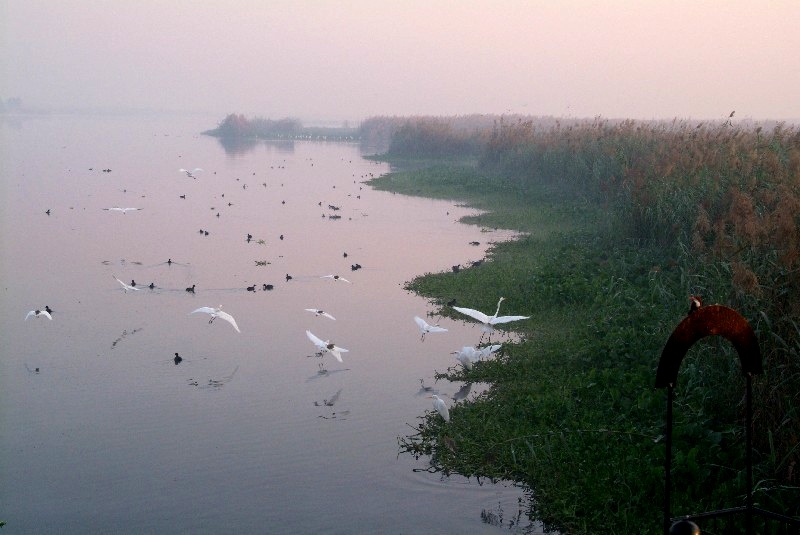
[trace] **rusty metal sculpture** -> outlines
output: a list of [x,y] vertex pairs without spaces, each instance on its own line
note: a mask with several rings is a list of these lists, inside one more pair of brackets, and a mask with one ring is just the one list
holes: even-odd
[[670,510],[671,474],[671,460],[674,389],[682,360],[692,345],[704,337],[715,335],[722,336],[732,343],[738,354],[746,384],[746,436],[747,490],[745,506],[681,517],[685,520],[696,520],[745,513],[747,534],[753,533],[753,515],[758,514],[763,517],[775,519],[793,525],[800,524],[794,519],[754,507],[752,495],[753,482],[752,465],[752,376],[763,373],[759,344],[754,332],[748,321],[733,309],[720,305],[703,306],[699,298],[692,296],[689,314],[674,330],[663,349],[656,374],[655,388],[667,388],[667,403],[664,526],[665,535],[669,533],[672,520]]

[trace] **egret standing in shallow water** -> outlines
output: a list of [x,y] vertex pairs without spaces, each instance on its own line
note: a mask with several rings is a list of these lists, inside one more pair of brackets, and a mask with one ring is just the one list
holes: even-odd
[[[454,306],[453,309],[477,320],[483,324],[482,330],[484,334],[487,333],[493,333],[495,325],[508,322],[529,319],[529,316],[497,316],[502,302],[505,298],[501,296],[498,302],[496,311],[493,316],[489,316],[479,311],[473,309],[462,307],[458,307]],[[482,341],[483,335],[482,333],[481,340]]]
[[241,332],[234,318],[229,314],[221,310],[221,304],[219,308],[207,307],[201,307],[192,311],[188,314],[192,314],[200,312],[209,314],[211,317],[208,323],[210,324],[218,317],[226,321],[232,325],[237,332]]
[[421,341],[423,341],[426,334],[430,332],[447,332],[447,329],[440,327],[437,325],[432,325],[428,324],[425,320],[415,315],[414,319],[418,326],[420,330],[421,334]]
[[442,400],[438,395],[434,394],[427,397],[433,399],[433,405],[435,409],[442,417],[448,423],[450,419],[449,411],[444,400]]

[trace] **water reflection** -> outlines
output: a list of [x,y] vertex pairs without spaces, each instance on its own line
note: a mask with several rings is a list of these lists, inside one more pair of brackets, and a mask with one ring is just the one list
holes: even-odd
[[236,157],[243,156],[261,146],[268,150],[274,150],[279,153],[292,154],[295,150],[295,142],[292,140],[268,140],[249,138],[240,138],[216,137],[217,142],[229,157]]

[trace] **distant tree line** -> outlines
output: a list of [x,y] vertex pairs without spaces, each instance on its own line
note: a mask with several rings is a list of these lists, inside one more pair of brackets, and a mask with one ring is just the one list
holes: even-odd
[[345,126],[339,128],[331,127],[316,127],[304,126],[298,119],[284,118],[275,120],[261,117],[249,119],[243,114],[231,113],[224,118],[215,129],[202,132],[204,134],[230,140],[259,139],[285,139],[298,140],[303,139],[348,141],[357,139],[358,129]]

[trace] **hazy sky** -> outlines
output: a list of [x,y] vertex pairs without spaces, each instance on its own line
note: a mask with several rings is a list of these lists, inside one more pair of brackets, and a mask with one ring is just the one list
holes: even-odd
[[285,0],[0,0],[0,98],[19,96],[29,106],[159,109],[318,119],[360,119],[374,115],[448,115],[478,113],[515,113],[579,117],[682,118],[724,118],[734,109],[737,118],[800,119],[800,0],[687,0],[665,1],[632,0],[450,1],[424,0]]

